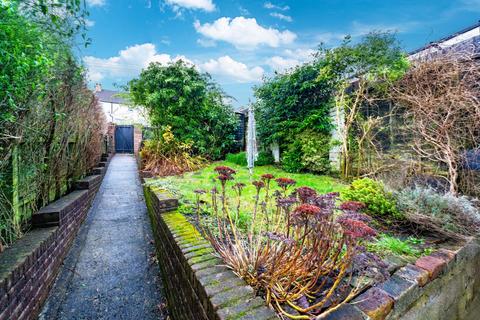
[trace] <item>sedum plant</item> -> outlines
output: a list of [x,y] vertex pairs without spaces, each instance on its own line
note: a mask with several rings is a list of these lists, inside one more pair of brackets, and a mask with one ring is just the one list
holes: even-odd
[[[338,193],[318,194],[312,188],[302,187],[293,190],[296,180],[281,177],[276,179],[270,174],[263,175],[261,180],[253,181],[252,186],[256,189],[250,227],[245,230],[239,227],[237,210],[230,210],[229,203],[239,206],[238,202],[227,199],[226,189],[232,184],[233,188],[239,188],[234,179],[235,171],[227,167],[215,167],[222,190],[212,189],[211,204],[215,223],[200,223],[203,232],[215,248],[218,254],[237,275],[242,278],[279,313],[286,318],[307,319],[331,312],[350,300],[359,292],[359,288],[350,286],[350,280],[355,269],[352,264],[363,239],[374,237],[377,232],[367,225],[370,218],[357,211],[363,205],[355,202],[338,207]],[[278,188],[273,190],[275,182]]]

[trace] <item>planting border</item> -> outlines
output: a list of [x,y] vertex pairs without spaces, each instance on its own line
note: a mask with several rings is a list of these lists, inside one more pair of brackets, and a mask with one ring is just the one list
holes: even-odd
[[[232,272],[222,265],[222,261],[214,254],[214,249],[187,220],[183,215],[177,212],[178,202],[169,192],[145,186],[145,196],[154,234],[158,258],[166,290],[169,311],[174,319],[272,319],[277,318],[274,312],[266,307],[264,300],[259,297],[254,297],[252,289]],[[383,320],[410,319],[414,320],[433,319],[441,320],[464,319],[480,300],[480,250],[480,240],[471,237],[462,247],[449,250],[441,249],[431,255],[419,258],[414,264],[408,264],[395,271],[388,280],[366,290],[352,301],[342,306],[322,319],[335,320]]]
[[214,255],[214,250],[208,241],[204,239],[192,224],[188,222],[184,216],[177,212],[178,200],[172,197],[168,192],[148,187],[144,187],[144,192],[153,230],[158,260],[162,273],[168,305],[169,312],[173,319],[196,319],[200,320],[227,319],[278,319],[276,313],[265,306],[264,300],[254,295],[253,289],[229,269],[222,265],[222,261]]
[[92,170],[93,175],[76,182],[74,191],[41,209],[32,216],[32,230],[27,233],[20,239],[0,254],[0,320],[13,319],[35,319],[38,315],[56,278],[62,262],[91,206],[102,181],[110,160],[109,155],[103,155],[98,167]]

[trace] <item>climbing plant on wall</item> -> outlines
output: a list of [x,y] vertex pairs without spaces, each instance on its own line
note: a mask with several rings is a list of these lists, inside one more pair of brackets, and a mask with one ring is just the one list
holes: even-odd
[[[324,62],[320,59],[315,59],[314,61],[295,68],[282,74],[276,74],[272,77],[265,80],[263,84],[255,88],[258,133],[262,144],[267,147],[273,143],[278,143],[283,155],[283,166],[289,171],[296,172],[304,169],[323,172],[328,171],[328,166],[320,171],[318,166],[311,166],[309,161],[305,161],[305,157],[315,157],[316,153],[307,155],[303,150],[313,150],[306,146],[302,137],[307,131],[329,144],[329,140],[332,123],[330,116],[330,111],[333,105],[332,100],[333,86],[327,81],[318,81],[320,66]],[[326,156],[322,151],[323,155],[318,154],[319,158]]]
[[78,10],[82,10],[79,5],[69,6],[70,1],[32,1],[27,3],[19,1],[0,1],[0,63],[2,69],[0,79],[0,246],[11,243],[22,233],[23,227],[33,212],[50,201],[60,196],[72,187],[74,181],[85,174],[98,160],[102,151],[104,123],[103,113],[92,93],[87,89],[84,77],[84,70],[76,60],[71,46],[78,24]]

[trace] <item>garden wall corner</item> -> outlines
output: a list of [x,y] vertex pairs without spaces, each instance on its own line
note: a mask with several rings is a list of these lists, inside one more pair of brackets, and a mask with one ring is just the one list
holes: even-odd
[[254,295],[253,289],[231,271],[222,265],[222,261],[214,254],[214,250],[208,241],[203,238],[193,225],[189,223],[183,215],[177,212],[178,200],[174,198],[167,192],[149,187],[145,187],[145,196],[154,234],[157,254],[165,286],[169,312],[173,319],[270,319],[277,319],[275,312],[265,306],[264,300]]

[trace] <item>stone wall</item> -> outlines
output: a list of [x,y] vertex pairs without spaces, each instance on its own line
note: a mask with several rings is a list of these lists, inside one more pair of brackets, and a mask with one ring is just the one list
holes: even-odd
[[186,219],[183,215],[177,212],[178,201],[170,196],[167,192],[146,187],[144,192],[155,238],[156,249],[164,283],[169,313],[173,319],[193,319],[197,320],[210,319],[277,319],[276,314],[265,306],[264,300],[255,296],[253,290],[241,279],[232,272],[222,265],[222,261],[215,256],[213,248]]
[[100,186],[109,159],[104,155],[99,168],[93,169],[97,174],[85,178],[76,183],[76,190],[45,207],[41,209],[32,216],[32,229],[23,237],[0,254],[0,320],[13,319],[35,319],[39,313],[58,272],[60,266],[74,239],[77,232],[89,209]]

